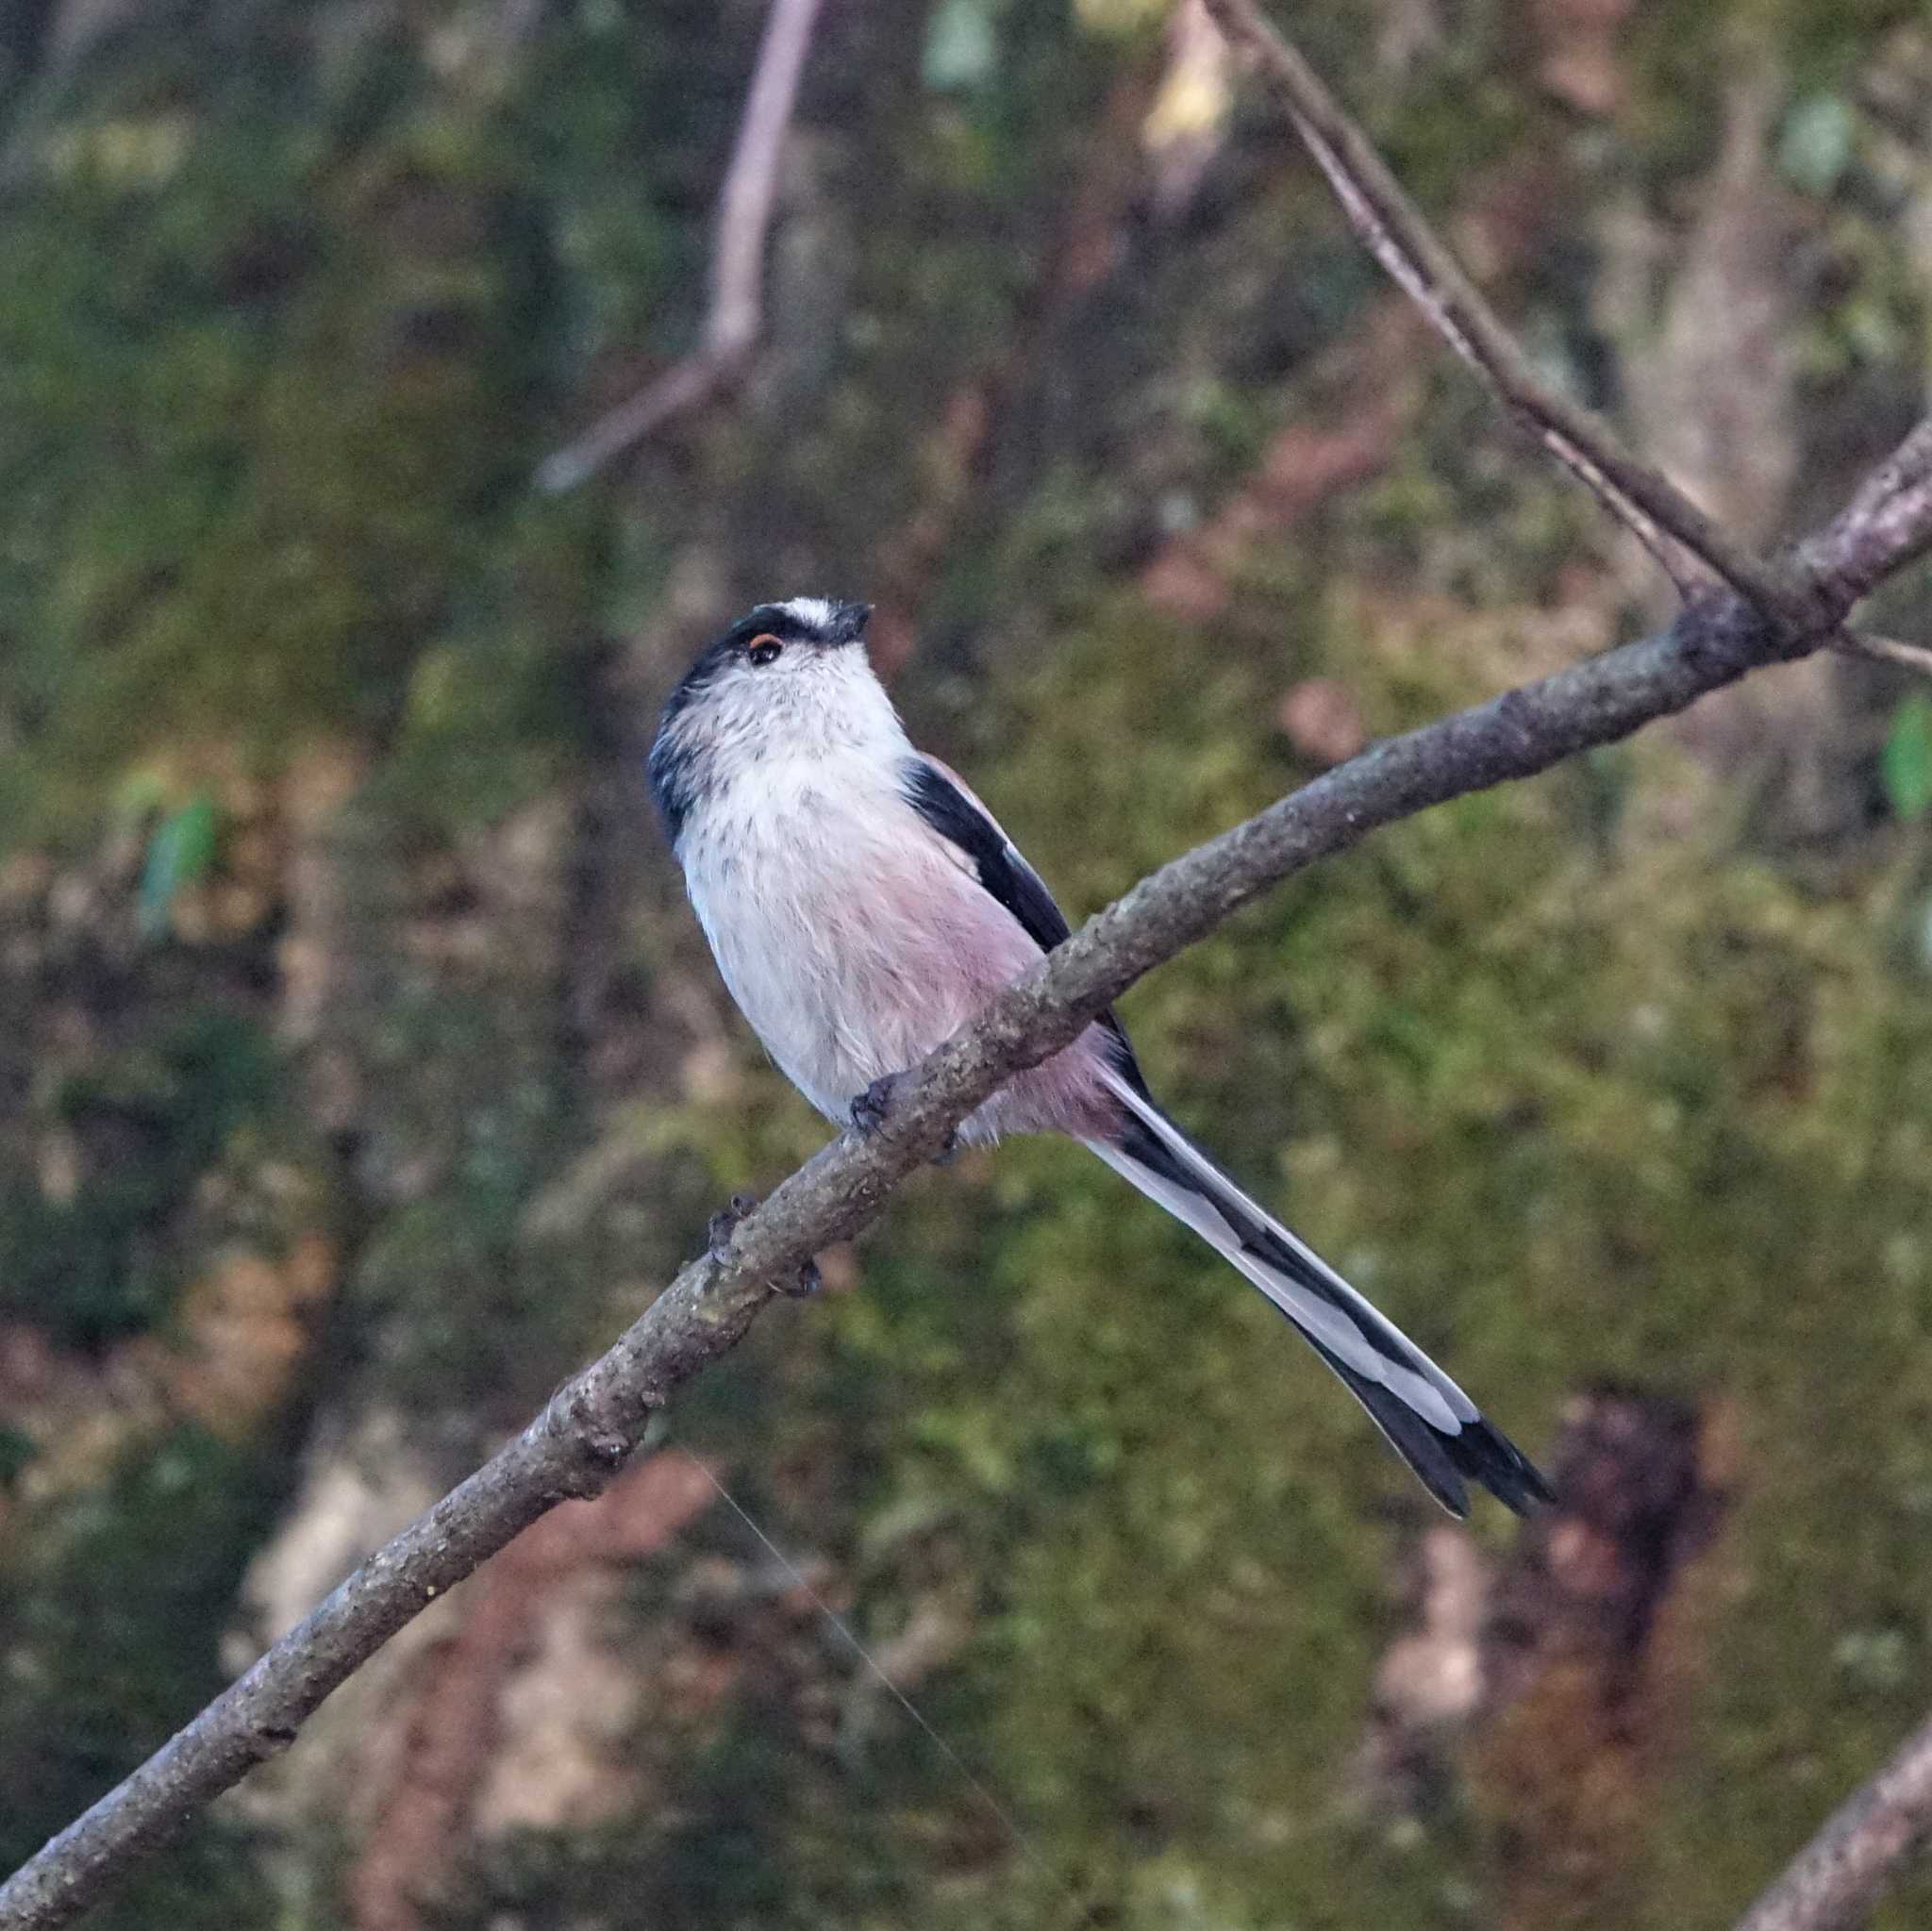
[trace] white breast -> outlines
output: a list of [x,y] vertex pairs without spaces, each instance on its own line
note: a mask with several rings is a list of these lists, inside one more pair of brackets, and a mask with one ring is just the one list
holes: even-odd
[[[766,757],[709,801],[687,826],[680,846],[691,897],[734,998],[778,1066],[824,1114],[844,1123],[853,1099],[874,1080],[912,1065],[984,1007],[998,989],[1038,959],[1039,948],[1009,914],[981,889],[965,857],[926,827],[899,791],[895,768],[865,756],[836,753],[811,757]],[[989,1115],[968,1137],[1024,1124]]]

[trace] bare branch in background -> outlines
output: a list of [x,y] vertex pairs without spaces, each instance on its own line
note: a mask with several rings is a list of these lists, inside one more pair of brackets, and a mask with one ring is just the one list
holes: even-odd
[[1932,1844],[1932,1721],[1916,1730],[1886,1766],[1846,1801],[1740,1922],[1736,1931],[1848,1931],[1859,1924],[1891,1881]]
[[1603,419],[1551,390],[1360,130],[1301,55],[1262,17],[1253,0],[1205,0],[1208,9],[1231,42],[1251,57],[1334,190],[1358,237],[1444,337],[1542,445],[1641,540],[1684,591],[1686,587],[1661,543],[1660,533],[1675,540],[1731,587],[1782,624],[1808,626],[1798,589],[1780,571],[1732,541],[1668,478],[1631,456]]
[[[818,1251],[870,1224],[900,1180],[944,1148],[955,1124],[1013,1074],[1061,1049],[1128,986],[1293,873],[1433,804],[1547,770],[1584,750],[1622,739],[1758,669],[1821,648],[1874,585],[1932,549],[1932,419],[1865,479],[1843,513],[1791,553],[1782,576],[1711,538],[1732,590],[1709,589],[1688,603],[1668,629],[1376,745],[1160,870],[1084,926],[908,1076],[878,1133],[832,1141],[675,1280],[604,1357],[568,1382],[521,1435],[371,1558],[160,1750],[0,1887],[0,1931],[67,1923],[260,1761],[286,1748],[326,1696],[425,1606],[563,1500],[600,1494],[635,1456],[649,1418],[677,1388],[735,1346],[779,1283],[797,1279]],[[1243,0],[1206,0],[1224,27],[1281,56],[1315,91],[1317,153],[1348,155],[1330,168],[1372,245],[1491,380],[1527,366],[1356,132]],[[715,330],[756,333],[758,247],[769,214],[773,172],[816,0],[776,0],[759,67],[786,111],[768,113],[756,84],[722,216]],[[1607,474],[1627,492],[1632,475],[1665,506],[1635,500],[1717,569],[1712,553],[1671,519],[1700,516],[1664,483],[1619,455]],[[1551,428],[1521,397],[1511,403],[1543,426],[1545,441],[1601,458],[1587,417],[1577,444],[1567,405]],[[786,22],[796,35],[787,72],[772,45]],[[1363,170],[1396,215],[1351,185]],[[1871,1863],[1874,1888],[1905,1854]],[[1890,1786],[1873,1802],[1899,1808]],[[1786,1931],[1772,1919],[1746,1931]]]
[[[1474,367],[1511,414],[1525,424],[1551,454],[1635,534],[1687,600],[1695,592],[1669,547],[1672,539],[1777,622],[1807,620],[1779,571],[1732,541],[1663,474],[1630,457],[1606,421],[1551,390],[1539,378],[1526,355],[1395,178],[1370,141],[1293,45],[1261,16],[1254,0],[1200,0],[1222,31],[1256,63],[1328,180],[1358,237],[1455,350]],[[1830,641],[1838,650],[1932,675],[1932,649],[1849,631]]]
[[1835,647],[1842,653],[1895,665],[1911,671],[1922,676],[1932,676],[1932,647],[1912,643],[1866,631],[1848,627],[1833,640]]
[[1809,634],[1794,637],[1750,601],[1715,590],[1685,608],[1670,628],[1374,747],[1156,873],[1083,927],[908,1076],[884,1127],[871,1139],[841,1136],[780,1186],[717,1250],[690,1264],[609,1352],[565,1385],[540,1417],[465,1482],[377,1553],[165,1746],[0,1888],[0,1931],[65,1924],[258,1762],[285,1748],[325,1698],[406,1623],[561,1500],[598,1494],[635,1454],[647,1421],[675,1389],[736,1344],[780,1281],[794,1279],[816,1252],[870,1224],[899,1181],[942,1149],[954,1125],[1013,1074],[1051,1056],[1131,984],[1291,874],[1433,804],[1548,769],[1585,749],[1617,741],[1761,667],[1817,649],[1874,584],[1932,548],[1932,420],[1866,480],[1843,514],[1793,554],[1798,594],[1813,614]]
[[545,459],[535,475],[539,490],[560,494],[585,481],[620,455],[674,419],[691,411],[740,380],[761,330],[764,255],[776,191],[777,172],[821,0],[773,0],[733,152],[718,204],[709,307],[703,341],[696,351],[597,421],[588,431]]

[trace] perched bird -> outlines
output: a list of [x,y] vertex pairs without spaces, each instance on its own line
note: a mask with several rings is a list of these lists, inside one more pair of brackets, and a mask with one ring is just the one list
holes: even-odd
[[[917,1063],[1070,932],[1053,897],[977,797],[949,767],[915,749],[869,662],[862,641],[870,606],[802,597],[756,607],[700,655],[667,701],[649,760],[652,787],[695,910],[730,992],[778,1067],[833,1122],[877,1125],[894,1075]],[[1207,1240],[1301,1330],[1435,1497],[1456,1515],[1467,1512],[1466,1477],[1519,1510],[1551,1494],[1542,1475],[1440,1368],[1195,1147],[1152,1098],[1124,1028],[1109,1010],[1058,1055],[1016,1076],[959,1125],[960,1140],[987,1144],[1005,1133],[1058,1131],[1073,1137]]]

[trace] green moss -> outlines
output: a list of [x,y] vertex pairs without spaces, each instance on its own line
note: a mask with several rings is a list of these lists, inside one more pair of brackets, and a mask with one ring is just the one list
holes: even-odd
[[183,1016],[152,1042],[100,1060],[65,1081],[53,1101],[53,1116],[81,1147],[87,1174],[72,1197],[51,1198],[34,1176],[0,1172],[0,1312],[34,1322],[62,1345],[91,1349],[163,1322],[183,1277],[183,1259],[171,1230],[190,1204],[195,1181],[213,1167],[236,1135],[271,1118],[277,1065],[266,1034],[248,1019],[213,1008]]
[[[1932,1407],[1932,1257],[1916,1232],[1932,1033],[1921,989],[1870,942],[1897,882],[1881,870],[1822,896],[1701,838],[1624,848],[1618,800],[1678,781],[1670,749],[1646,743],[1548,781],[1460,801],[1319,868],[1134,990],[1125,1005],[1151,1075],[1183,1118],[1405,1323],[1533,1448],[1546,1442],[1566,1392],[1599,1373],[1676,1390],[1736,1416],[1741,1476],[1717,1556],[1726,1578],[1618,1887],[1578,1906],[1574,1923],[1659,1926],[1732,1915],[1823,1807],[1885,1755],[1906,1710],[1932,1698],[1932,1647],[1910,1603],[1932,1467],[1914,1448]],[[1078,1898],[1128,1923],[1467,1923],[1503,1890],[1513,1853],[1503,1826],[1456,1810],[1389,1837],[1336,1799],[1392,1608],[1383,1521],[1420,1523],[1425,1507],[1340,1389],[1216,1259],[1073,1150],[1019,1142],[909,1188],[868,1249],[861,1294],[773,1321],[679,1415],[751,1471],[803,1436],[816,1442],[806,1487],[751,1485],[751,1501],[784,1544],[831,1555],[858,1589],[858,1626],[891,1631],[937,1573],[965,1590],[977,1613],[965,1655],[918,1691],[924,1710],[1019,1815],[1039,1862],[1004,1847],[958,1773],[910,1731],[841,1769],[847,1806],[891,1815],[874,1854],[813,1835],[826,1768],[764,1726],[767,1826],[729,1854],[782,1858],[798,1923],[862,1921],[878,1872],[967,1837],[982,1848],[924,1911],[938,1924],[1053,1921]],[[1411,633],[1340,598],[1325,611],[1289,582],[1257,589],[1209,644],[1111,602],[995,690],[949,745],[1075,911],[1293,781],[1270,723],[1274,695],[1300,675],[1345,676],[1388,726],[1476,694],[1469,664],[1507,646],[1492,616]],[[734,1174],[756,1153],[736,1112],[716,1122]],[[699,1765],[686,1791],[701,1808],[738,1774]]]
[[[11,840],[86,824],[118,766],[158,742],[223,739],[273,761],[314,731],[384,731],[404,714],[422,724],[420,652],[475,625],[480,605],[570,624],[581,612],[529,601],[532,577],[555,591],[555,519],[505,513],[535,460],[528,405],[541,397],[552,320],[548,242],[523,189],[538,128],[509,128],[458,89],[398,102],[381,78],[395,51],[379,35],[344,75],[270,53],[177,73],[158,43],[121,112],[102,104],[46,140],[46,179],[8,222],[9,290],[0,303],[0,399],[13,426],[1,480],[12,508],[0,570],[0,697],[25,727],[5,833]],[[564,721],[534,701],[526,644],[512,677],[495,639],[471,654],[489,734],[476,752],[494,778],[472,801],[482,811],[527,792],[555,768]],[[333,148],[317,125],[334,111],[380,118],[354,148]]]
[[[1070,180],[1092,184],[1092,128],[1153,40],[1110,43],[1068,7],[1000,9],[991,76],[942,98],[923,92],[921,8],[843,9],[809,78],[758,379],[726,419],[642,453],[630,483],[534,506],[523,486],[561,419],[684,349],[699,325],[711,204],[763,8],[553,8],[515,60],[465,58],[467,9],[328,49],[280,1],[223,7],[223,58],[180,23],[135,33],[83,99],[39,103],[0,290],[0,839],[80,841],[140,757],[236,742],[270,772],[308,735],[349,736],[376,768],[343,828],[352,932],[333,1046],[365,1080],[351,1157],[369,1197],[341,1315],[366,1389],[481,1437],[520,1420],[735,1188],[765,1185],[824,1134],[750,1052],[732,1097],[595,1121],[548,924],[527,945],[431,968],[398,937],[421,913],[416,871],[467,879],[479,839],[594,759],[611,762],[603,634],[662,625],[674,560],[862,592],[883,536],[964,505],[918,587],[931,622],[902,694],[921,736],[957,757],[1077,913],[1307,775],[1271,722],[1290,686],[1314,674],[1352,689],[1375,731],[1393,731],[1571,653],[1545,625],[1594,526],[1564,488],[1526,474],[1459,370],[1419,372],[1418,428],[1366,486],[1234,571],[1233,603],[1199,629],[1153,619],[1124,583],[1166,530],[1212,510],[1286,424],[1338,399],[1307,377],[1382,295],[1316,182],[1244,111],[1210,190],[1185,223],[1124,222],[1118,273],[1062,301],[1054,291]],[[1707,1627],[1615,1895],[1579,1904],[1576,1923],[1723,1923],[1932,1693],[1915,1568],[1932,1502],[1932,1253],[1920,1230],[1927,1112],[1920,857],[1880,841],[1861,871],[1813,891],[1746,853],[1722,825],[1656,843],[1634,823],[1675,764],[1644,744],[1384,834],[1273,896],[1134,991],[1124,1004],[1151,1074],[1189,1124],[1453,1368],[1532,1447],[1580,1379],[1609,1373],[1680,1390],[1732,1418],[1739,1490],[1712,1560]],[[1510,1875],[1509,1819],[1455,1806],[1385,1833],[1338,1792],[1390,1630],[1394,1554],[1426,1507],[1341,1390],[1231,1275],[1076,1150],[1024,1143],[921,1177],[863,1247],[861,1290],[774,1310],[675,1419],[730,1456],[750,1507],[849,1587],[855,1624],[889,1640],[931,1592],[960,1606],[968,1640],[915,1690],[922,1710],[1015,1813],[1021,1852],[828,1635],[798,1629],[782,1670],[756,1640],[743,1687],[658,1760],[648,1813],[605,1831],[533,1838],[478,1874],[454,1922],[1466,1926]],[[270,1479],[246,1457],[175,1435],[60,1520],[30,1524],[1,1606],[0,1771],[19,1847],[62,1818],[211,1687],[221,1624]],[[1557,241],[1520,282],[1540,354],[1576,360],[1586,223],[1573,153],[1674,211],[1707,167],[1727,31],[1780,35],[1796,87],[1838,86],[1897,8],[1641,10],[1620,43],[1630,99],[1607,133],[1574,142],[1513,9],[1479,5],[1400,77],[1361,60],[1370,9],[1303,10],[1310,53],[1347,80],[1422,201],[1524,153],[1548,172]],[[61,1124],[102,1146],[130,1139],[52,1207],[37,1181],[0,1199],[0,1310],[94,1346],[162,1323],[182,1272],[163,1232],[288,1071],[251,1026],[112,1054],[59,1101]],[[1857,286],[1807,339],[1816,396],[1896,407],[1917,299],[1890,232],[1834,200],[1831,240]],[[129,1922],[254,1921],[253,1848],[229,1834],[128,1906]],[[652,998],[661,979],[707,968],[670,897],[650,900],[614,969]],[[992,443],[964,460],[941,433],[958,398],[1000,406]],[[650,1184],[610,1190],[577,1173],[616,1143]],[[763,1563],[721,1515],[706,1552]]]
[[[11,1868],[143,1758],[227,1681],[217,1654],[243,1564],[269,1524],[276,1498],[269,1474],[255,1457],[184,1425],[133,1459],[108,1483],[30,1542],[9,1546],[0,1601],[0,1639],[10,1660],[0,1693],[0,1853]],[[227,1922],[262,1922],[268,1900],[238,1824],[203,1820],[183,1844],[119,1890],[96,1915],[103,1925],[130,1927],[188,1921],[210,1910]]]

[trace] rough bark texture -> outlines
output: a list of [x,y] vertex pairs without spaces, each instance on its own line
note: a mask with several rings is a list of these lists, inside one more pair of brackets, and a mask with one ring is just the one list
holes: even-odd
[[1837,1810],[1784,1873],[1740,1921],[1739,1931],[1838,1931],[1862,1922],[1901,1869],[1922,1855],[1932,1837],[1932,1723],[1916,1730],[1882,1770]]
[[[818,9],[758,252],[761,331],[732,382],[574,493],[534,491],[541,460],[707,340],[722,199],[774,15],[767,0],[564,7],[530,0],[30,0],[0,24],[0,1865],[14,1866],[127,1773],[525,1421],[671,1279],[720,1201],[793,1169],[824,1136],[752,1048],[705,957],[638,782],[656,704],[698,644],[758,595],[873,596],[913,732],[970,774],[1074,912],[1233,824],[1236,889],[1357,831],[1348,815],[1533,764],[1585,701],[1577,742],[1755,660],[1766,641],[1725,603],[1581,684],[1539,685],[1676,611],[1657,559],[1513,429],[1356,241],[1261,75],[1214,37],[1207,0],[944,0]],[[956,1761],[883,1693],[783,1565],[724,1508],[646,1555],[554,1549],[522,1606],[482,1576],[412,1622],[178,1843],[103,1901],[101,1931],[408,1915],[447,1928],[908,1923],[958,1931],[1105,1918],[1129,1931],[1352,1914],[1431,1931],[1547,1909],[1583,1931],[1728,1923],[1932,1697],[1919,1616],[1931,1357],[1923,1221],[1932,1063],[1922,783],[1929,738],[1909,657],[1755,671],[1668,729],[1419,816],[1249,907],[1129,994],[1126,1017],[1166,1102],[1543,1456],[1584,1389],[1617,1387],[1642,1415],[1694,1412],[1717,1528],[1656,1605],[1635,1666],[1589,1591],[1535,1590],[1528,1655],[1581,1686],[1580,1807],[1542,1804],[1529,1722],[1480,1702],[1484,1577],[1524,1575],[1539,1540],[1449,1544],[1351,1407],[1217,1265],[1065,1149],[1021,1141],[901,1187],[881,1225],[823,1256],[824,1299],[771,1310],[663,1423],[713,1460],[816,1590],[913,1690]],[[1670,474],[1743,546],[1823,522],[1924,409],[1932,43],[1907,8],[1621,3],[1446,10],[1423,0],[1268,8],[1370,133],[1542,385]],[[1440,1721],[1396,1810],[1335,1806],[1410,1576],[1427,1611],[1391,1671]],[[1645,1572],[1613,1530],[1673,1431],[1635,1437],[1574,1550],[1620,1603]],[[1871,603],[1873,629],[1924,640],[1919,578]],[[1533,684],[1385,763],[1360,747]],[[1924,1916],[1923,1879],[1874,1906],[1882,1931]],[[1752,356],[1708,359],[1707,315]]]
[[387,1544],[152,1760],[0,1888],[0,1927],[67,1923],[133,1860],[178,1831],[208,1800],[292,1741],[302,1721],[408,1620],[562,1500],[598,1494],[634,1454],[648,1416],[686,1381],[738,1343],[778,1281],[790,1281],[823,1247],[852,1237],[876,1214],[894,1184],[942,1151],[953,1126],[1013,1073],[1048,1057],[1136,980],[1283,878],[1389,824],[1448,799],[1542,772],[1588,748],[1613,742],[1766,664],[1816,646],[1878,581],[1932,547],[1932,423],[1924,424],[1861,489],[1851,507],[1802,551],[1805,593],[1815,602],[1819,633],[1796,640],[1736,597],[1714,593],[1685,611],[1670,630],[1381,744],[1159,871],[1084,927],[908,1078],[888,1122],[872,1139],[837,1140],[738,1225],[725,1253],[690,1264],[608,1354],[560,1389],[541,1416],[409,1529]]

